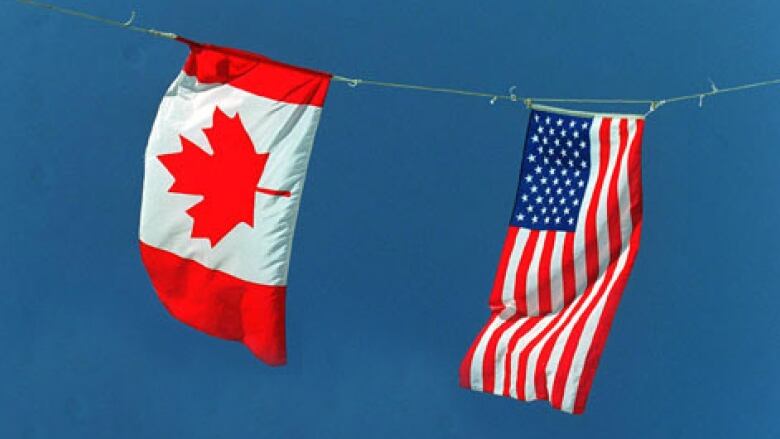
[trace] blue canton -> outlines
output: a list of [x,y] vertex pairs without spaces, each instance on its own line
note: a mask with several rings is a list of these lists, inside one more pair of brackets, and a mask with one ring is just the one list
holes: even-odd
[[530,116],[523,156],[516,200],[510,225],[539,230],[575,231],[590,171],[590,126],[593,119],[533,110]]

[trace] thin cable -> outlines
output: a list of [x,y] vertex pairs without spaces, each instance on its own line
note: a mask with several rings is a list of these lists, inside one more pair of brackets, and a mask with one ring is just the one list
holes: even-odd
[[137,14],[133,10],[130,17],[127,21],[123,22],[86,13],[82,11],[62,7],[33,0],[15,0],[19,3],[38,8],[49,10],[63,14],[73,16],[92,21],[133,31],[143,33],[157,37],[169,39],[175,39],[178,37],[175,33],[160,31],[155,29],[136,26],[132,24]]
[[[332,80],[346,83],[353,88],[359,85],[371,85],[381,87],[393,88],[468,96],[476,97],[489,98],[491,105],[498,100],[520,101],[530,108],[535,102],[542,103],[608,104],[642,104],[649,105],[649,110],[645,113],[645,117],[666,104],[690,100],[698,100],[701,107],[705,98],[717,95],[773,85],[780,84],[780,78],[757,82],[742,84],[725,88],[718,88],[710,79],[711,91],[670,97],[663,99],[620,99],[598,98],[567,98],[519,97],[513,93],[514,87],[510,88],[509,94],[499,94],[468,90],[414,84],[352,78],[335,74]],[[130,19],[123,22],[75,10],[33,0],[15,0],[19,3],[97,22],[166,39],[178,39],[178,34],[132,25],[136,15],[133,10]]]

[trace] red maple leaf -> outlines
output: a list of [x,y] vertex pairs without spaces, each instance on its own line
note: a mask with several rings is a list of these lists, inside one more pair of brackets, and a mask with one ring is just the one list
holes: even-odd
[[203,129],[214,154],[209,154],[184,136],[179,136],[183,148],[181,152],[159,155],[158,159],[174,177],[175,183],[169,188],[168,192],[203,196],[202,200],[187,210],[187,214],[193,218],[194,223],[191,238],[207,238],[213,247],[236,226],[241,223],[254,227],[255,192],[259,192],[271,195],[289,197],[291,192],[257,188],[264,171],[270,153],[258,154],[237,113],[232,119],[217,106],[213,115],[212,127]]

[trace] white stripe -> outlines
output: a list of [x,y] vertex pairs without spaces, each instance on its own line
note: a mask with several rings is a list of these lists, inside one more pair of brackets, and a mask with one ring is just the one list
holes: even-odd
[[573,253],[575,272],[575,295],[578,296],[583,293],[587,285],[587,263],[585,239],[586,237],[586,223],[588,210],[594,196],[593,194],[598,177],[600,162],[600,128],[604,119],[600,117],[595,117],[592,122],[589,133],[590,135],[590,170],[588,180],[577,222],[577,229],[575,233],[573,249]]
[[564,243],[567,232],[555,232],[555,238],[550,265],[550,280],[551,286],[550,290],[551,296],[551,312],[556,313],[562,308],[564,300],[563,287],[563,272],[564,268],[563,251]]
[[563,410],[571,412],[576,401],[576,396],[580,386],[579,382],[591,344],[602,315],[607,298],[613,293],[614,284],[621,275],[630,252],[630,240],[633,230],[633,226],[630,211],[630,194],[628,182],[629,172],[628,165],[632,144],[636,135],[637,128],[635,120],[629,120],[628,127],[628,136],[625,153],[624,153],[619,166],[618,183],[618,193],[620,210],[621,240],[621,253],[615,271],[606,291],[586,323],[576,349],[567,379],[562,406]]
[[[563,328],[553,342],[553,348],[545,370],[547,386],[548,396],[552,396],[552,387],[559,362],[569,334],[573,326],[593,299],[595,295],[591,293],[586,295],[580,295],[568,305],[564,309],[563,314],[552,330],[548,332],[540,342],[529,355],[526,385],[526,393],[531,392],[535,393],[535,389],[532,375],[535,371],[537,361],[543,347],[557,330],[561,327],[569,316],[573,313],[575,308],[578,307],[577,311],[566,327]],[[597,288],[601,285],[602,279],[598,278],[592,291],[597,291]],[[579,302],[584,302],[578,306]]]
[[529,229],[520,228],[515,239],[515,243],[512,249],[508,263],[503,283],[502,300],[505,308],[516,309],[515,293],[516,275],[519,264],[522,254],[530,233]]
[[[573,412],[577,391],[579,387],[579,381],[582,374],[585,359],[591,345],[595,330],[600,320],[603,309],[607,299],[613,292],[615,282],[619,277],[625,267],[626,262],[630,251],[630,246],[624,248],[617,262],[616,268],[604,294],[602,294],[599,301],[587,320],[579,341],[577,345],[570,369],[567,375],[561,407],[562,411]],[[600,282],[604,277],[599,277]]]
[[[535,338],[541,331],[549,325],[552,320],[552,317],[548,315],[535,324],[533,328],[524,335],[519,338],[516,344],[512,349],[510,353],[510,396],[516,399],[519,398],[517,390],[518,382],[519,359],[521,352],[525,349],[529,342]],[[520,320],[523,321],[528,320],[528,317]]]
[[521,318],[514,323],[503,333],[498,342],[496,350],[495,373],[494,394],[501,395],[503,390],[505,377],[504,374],[506,361],[508,356],[507,350],[510,339],[517,331],[522,324],[528,320],[527,318]]
[[492,320],[489,326],[478,343],[471,361],[470,370],[470,382],[472,390],[483,391],[483,384],[482,375],[486,348],[495,330],[514,314],[514,309],[505,310],[498,316]]
[[626,243],[630,238],[633,227],[631,223],[631,202],[630,198],[629,174],[628,163],[632,145],[635,140],[637,132],[637,125],[636,120],[631,119],[628,123],[628,136],[626,150],[620,164],[620,172],[618,176],[618,196],[620,212],[621,235],[622,243]]
[[598,275],[602,276],[606,269],[610,258],[609,226],[608,215],[608,196],[610,187],[617,170],[615,163],[617,159],[621,140],[619,131],[620,119],[612,119],[610,130],[609,160],[605,173],[606,173],[600,194],[598,200],[596,215],[596,224],[598,248],[598,258],[599,266]]
[[530,316],[535,316],[539,315],[539,299],[538,278],[541,255],[544,247],[544,243],[548,231],[544,230],[539,232],[534,251],[527,275],[526,282],[526,289],[525,293],[527,308],[527,314]]

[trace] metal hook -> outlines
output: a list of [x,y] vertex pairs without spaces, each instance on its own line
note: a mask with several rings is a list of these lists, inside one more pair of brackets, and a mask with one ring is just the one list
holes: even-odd
[[494,105],[498,99],[498,96],[494,96],[490,99],[489,103],[492,105]]
[[131,26],[133,23],[136,17],[136,11],[134,10],[132,10],[129,19],[123,23],[122,22],[122,26],[127,27]]
[[705,99],[705,94],[700,94],[699,97],[699,108],[701,108],[703,107],[704,97]]
[[514,91],[517,87],[513,85],[509,88],[508,93],[511,101],[517,101],[517,97]]
[[711,86],[711,92],[714,94],[719,92],[719,89],[711,78],[708,78],[709,81]]
[[358,86],[361,81],[360,79],[351,79],[351,80],[347,82],[348,86],[354,88]]

